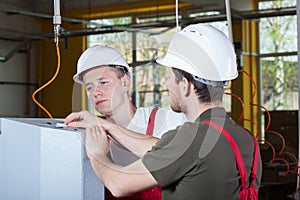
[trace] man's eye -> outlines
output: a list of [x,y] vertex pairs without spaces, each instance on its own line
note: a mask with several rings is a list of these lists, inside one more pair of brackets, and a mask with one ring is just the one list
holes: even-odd
[[92,90],[92,87],[86,87],[86,91],[88,91],[88,92]]
[[99,81],[99,84],[104,85],[105,85],[109,82],[107,81]]

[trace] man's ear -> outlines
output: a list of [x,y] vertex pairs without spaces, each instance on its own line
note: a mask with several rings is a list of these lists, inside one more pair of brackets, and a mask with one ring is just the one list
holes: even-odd
[[127,91],[130,90],[132,83],[130,77],[126,75],[123,76],[125,77],[122,77],[123,86]]
[[184,77],[180,82],[180,89],[183,95],[185,96],[189,96],[191,92],[192,86],[192,84]]

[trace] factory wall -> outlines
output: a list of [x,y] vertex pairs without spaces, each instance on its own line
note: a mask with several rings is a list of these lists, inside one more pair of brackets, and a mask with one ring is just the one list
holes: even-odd
[[[48,39],[42,38],[46,35],[52,34],[53,30],[52,19],[41,19],[37,17],[30,17],[24,15],[0,12],[0,26],[16,31],[12,38],[8,31],[7,37],[0,38],[0,117],[49,117],[32,99],[32,93],[45,84],[52,78],[56,71],[58,66],[58,57],[54,42],[52,38]],[[68,45],[66,50],[62,39],[59,44],[60,54],[60,69],[58,75],[52,83],[36,94],[35,99],[55,118],[62,118],[73,111],[81,110],[82,106],[81,99],[81,86],[73,82],[72,77],[76,72],[76,67],[77,59],[85,48],[86,42],[86,37],[67,38]],[[0,6],[7,9],[25,11],[24,8],[14,7],[0,3]],[[63,22],[62,26],[68,31],[68,24]],[[72,25],[72,28],[82,28],[81,25],[76,26]],[[23,35],[32,39],[28,40],[24,40]],[[20,37],[16,38],[19,32]]]
[[[20,33],[20,38],[16,39],[11,39],[9,31],[6,38],[0,38],[0,117],[32,117],[36,115],[36,110],[31,98],[31,93],[37,88],[37,50],[38,48],[36,44],[29,41],[23,41],[22,35],[33,31],[40,28],[33,18],[17,15],[9,15],[0,11],[0,21],[1,27],[7,27],[7,29],[14,30],[16,34]],[[13,9],[19,9],[11,6],[4,5],[0,3],[1,8],[2,7]]]

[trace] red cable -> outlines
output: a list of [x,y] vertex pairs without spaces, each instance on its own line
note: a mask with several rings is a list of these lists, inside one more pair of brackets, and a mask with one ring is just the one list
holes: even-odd
[[[272,163],[276,161],[281,161],[285,163],[287,168],[285,175],[286,176],[290,173],[296,174],[299,178],[300,176],[298,172],[297,174],[297,169],[299,168],[298,164],[298,160],[296,156],[290,152],[284,152],[285,146],[285,140],[283,136],[279,133],[275,131],[269,130],[271,119],[270,113],[266,107],[256,104],[253,103],[256,93],[256,84],[254,80],[250,75],[250,74],[243,70],[242,71],[243,73],[247,75],[250,80],[252,84],[253,92],[249,103],[251,106],[255,106],[265,110],[265,111],[267,115],[267,120],[265,128],[265,133],[268,134],[272,134],[276,135],[280,138],[282,146],[280,150],[276,155],[276,151],[274,147],[269,141],[265,140],[260,140],[258,139],[258,142],[263,142],[267,144],[271,149],[273,154],[272,159],[268,162]],[[238,95],[230,93],[225,92],[225,94],[230,95],[238,99],[242,106],[242,111],[239,120],[247,121],[249,122],[256,127],[256,132],[255,137],[258,138],[258,126],[251,120],[249,119],[243,119],[244,113],[244,102]],[[288,162],[284,158],[278,157],[276,157],[284,154],[291,156],[294,159],[296,163],[296,167],[292,170],[290,170],[290,166]],[[296,193],[300,190],[300,186],[298,186],[296,190],[293,194],[293,199],[295,199],[295,197]]]

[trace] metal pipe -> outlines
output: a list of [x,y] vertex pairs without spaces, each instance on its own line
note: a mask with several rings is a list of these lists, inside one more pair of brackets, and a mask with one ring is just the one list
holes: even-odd
[[17,53],[25,46],[31,42],[31,40],[29,39],[25,39],[23,42],[18,45],[13,49],[5,56],[0,56],[0,61],[2,62],[6,62],[8,60]]
[[[26,83],[30,82],[31,80],[31,46],[29,45],[27,45],[26,50]],[[30,86],[26,86],[25,93],[25,106],[24,113],[25,115],[29,115],[30,114],[30,110],[31,106],[30,105],[31,101],[30,96],[31,98],[31,90]]]
[[[154,35],[160,32],[145,30],[145,28],[174,27],[174,20],[170,20],[161,22],[154,22],[139,24],[133,23],[126,26],[118,26],[104,25],[98,22],[92,22],[85,20],[81,20],[70,18],[66,18],[62,17],[62,20],[73,23],[80,23],[85,24],[94,25],[98,28],[92,28],[77,30],[71,30],[65,32],[68,37],[75,37],[80,36],[97,34],[113,32],[121,31],[140,32],[146,32]],[[265,17],[283,16],[292,15],[296,15],[296,7],[291,7],[289,8],[285,8],[268,10],[250,11],[245,11],[238,13],[233,13],[232,18],[235,19],[257,19]],[[183,19],[181,23],[184,27],[190,24],[201,23],[226,20],[226,14],[219,14],[221,15],[206,16],[194,18]],[[51,19],[53,17],[49,15],[40,14],[29,12],[13,10],[8,9],[0,8],[0,12],[4,12],[9,13],[35,17],[39,17],[47,19]],[[27,38],[45,40],[47,40],[53,37],[50,33],[44,33],[39,35],[37,34],[28,34],[24,36]]]
[[[237,17],[244,19],[257,19],[265,17],[283,16],[288,15],[296,15],[296,7],[291,7],[289,8],[272,9],[264,10],[246,11],[234,13],[235,14],[231,17],[235,17],[235,15],[239,15]],[[31,12],[14,10],[10,9],[2,8],[0,6],[0,12],[4,12],[12,14],[18,14],[26,16],[37,17],[43,18],[46,19],[51,19],[54,17],[50,15],[49,15]],[[190,21],[190,19],[193,24],[195,21],[204,22],[218,21],[225,20],[227,16],[220,14],[222,15],[207,16],[191,19],[193,18],[187,19],[186,20],[186,21]],[[62,21],[64,21],[72,23],[77,23],[89,25],[94,25],[98,27],[109,26],[98,22],[93,22],[86,20],[82,20],[71,18],[61,17]],[[163,25],[165,21],[164,22],[156,23],[157,24],[161,24],[158,26],[162,26]],[[170,25],[174,26],[174,20]],[[147,26],[147,23],[144,24]]]
[[61,23],[60,8],[60,0],[54,0],[54,14],[53,18],[54,32],[54,41],[56,45],[57,46],[58,46],[60,34],[61,34],[61,26],[60,28]]
[[[297,32],[298,52],[297,50],[298,54],[298,72],[300,71],[300,38],[300,0],[297,0]],[[298,126],[298,144],[300,144],[300,126]],[[298,106],[300,109],[300,100],[299,89],[298,92]],[[300,157],[300,145],[298,145],[298,161]],[[298,86],[300,85],[300,73],[298,73]],[[298,112],[298,124],[300,124],[300,112]],[[297,177],[297,186],[298,186],[300,181],[299,178],[300,178],[298,175]],[[299,199],[299,191],[297,191],[296,195],[296,199]],[[300,168],[298,168],[298,174],[300,173]]]
[[[60,16],[60,0],[54,0],[54,16]],[[61,23],[61,21],[60,21],[57,23]],[[57,24],[56,22],[55,24]]]
[[33,86],[38,87],[38,84],[37,83],[23,82],[18,82],[4,81],[0,81],[0,85],[13,85],[28,86]]
[[231,13],[230,0],[225,0],[226,14],[227,18],[227,22],[228,28],[229,38],[233,45],[233,37],[232,28],[232,24]]
[[176,26],[177,30],[175,31],[179,32],[180,31],[179,22],[178,8],[178,0],[176,0],[176,7],[175,11],[176,15]]
[[[53,23],[59,23],[59,19],[56,17],[54,21],[54,17],[49,15],[37,13],[32,12],[15,10],[3,8],[0,7],[0,12],[5,12],[11,14],[18,14],[26,16],[35,17],[39,17],[45,19],[52,19],[53,17]],[[90,20],[82,20],[71,18],[63,17],[59,18],[63,21],[67,22],[80,24],[91,25],[95,26],[98,28],[108,27],[112,27],[112,26],[107,24],[107,25],[102,23],[89,21]],[[124,31],[125,30],[127,31],[126,27],[121,27],[115,26],[117,27],[113,27],[113,29],[119,30],[119,29]],[[128,32],[129,31],[143,32],[143,30],[133,28],[129,28]],[[145,30],[144,32],[146,32]],[[148,30],[147,32],[149,32]]]

